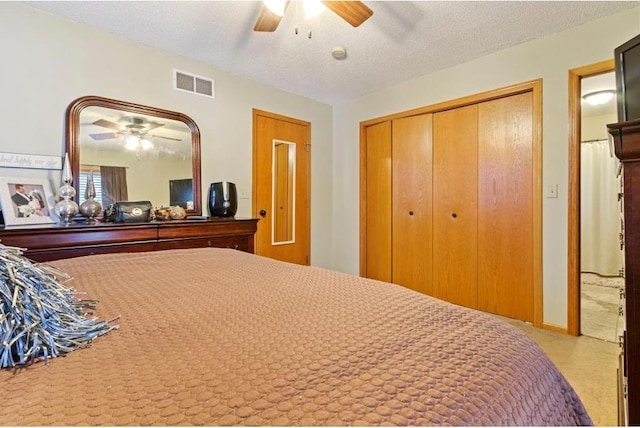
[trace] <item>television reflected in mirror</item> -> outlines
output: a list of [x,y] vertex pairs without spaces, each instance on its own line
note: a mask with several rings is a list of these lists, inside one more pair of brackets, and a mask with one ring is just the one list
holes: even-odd
[[193,209],[193,192],[192,179],[175,179],[173,180],[169,180],[169,184],[170,206],[179,206],[185,209]]

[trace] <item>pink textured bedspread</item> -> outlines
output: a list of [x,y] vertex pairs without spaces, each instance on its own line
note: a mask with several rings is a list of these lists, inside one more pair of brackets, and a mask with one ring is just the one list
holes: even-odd
[[106,319],[121,314],[120,329],[96,340],[90,348],[75,351],[67,356],[14,371],[0,371],[0,422],[5,425],[384,425],[584,425],[592,423],[577,395],[539,347],[517,329],[480,312],[458,307],[395,285],[365,279],[318,268],[288,264],[232,250],[210,248],[143,253],[99,255],[59,261],[51,263],[74,276],[71,286],[99,300],[97,315]]

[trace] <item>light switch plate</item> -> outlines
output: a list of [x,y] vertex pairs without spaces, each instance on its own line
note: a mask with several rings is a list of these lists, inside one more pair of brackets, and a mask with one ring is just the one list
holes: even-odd
[[545,197],[548,198],[558,198],[558,184],[547,184],[545,190]]
[[250,197],[250,190],[246,188],[240,188],[239,193],[239,198],[242,199],[249,199]]

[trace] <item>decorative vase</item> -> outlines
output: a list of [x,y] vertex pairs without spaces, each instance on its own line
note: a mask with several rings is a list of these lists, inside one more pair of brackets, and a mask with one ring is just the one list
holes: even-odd
[[71,170],[70,171],[68,152],[65,155],[65,160],[62,172],[62,181],[65,183],[58,189],[58,195],[61,200],[55,204],[54,211],[59,217],[61,223],[68,224],[74,216],[78,213],[79,209],[78,205],[73,199],[76,194],[76,190],[72,186],[73,176]]
[[101,213],[102,208],[101,204],[94,199],[96,195],[95,187],[93,177],[93,171],[90,171],[88,175],[85,192],[85,201],[80,205],[79,210],[82,215],[87,218],[87,223],[91,223],[95,222],[95,218]]

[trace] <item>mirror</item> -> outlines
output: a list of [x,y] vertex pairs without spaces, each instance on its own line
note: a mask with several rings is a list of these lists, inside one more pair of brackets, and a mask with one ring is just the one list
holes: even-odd
[[273,180],[272,193],[272,211],[274,214],[272,217],[272,245],[295,243],[295,195],[296,157],[295,155],[296,147],[295,143],[277,140],[273,140],[272,173]]
[[181,205],[189,215],[201,215],[200,132],[194,121],[184,114],[126,102],[93,96],[79,98],[71,103],[67,111],[67,151],[69,155],[77,203],[84,201],[83,187],[88,174],[92,171],[96,187],[97,199],[104,207],[119,200],[149,200],[154,207]]

